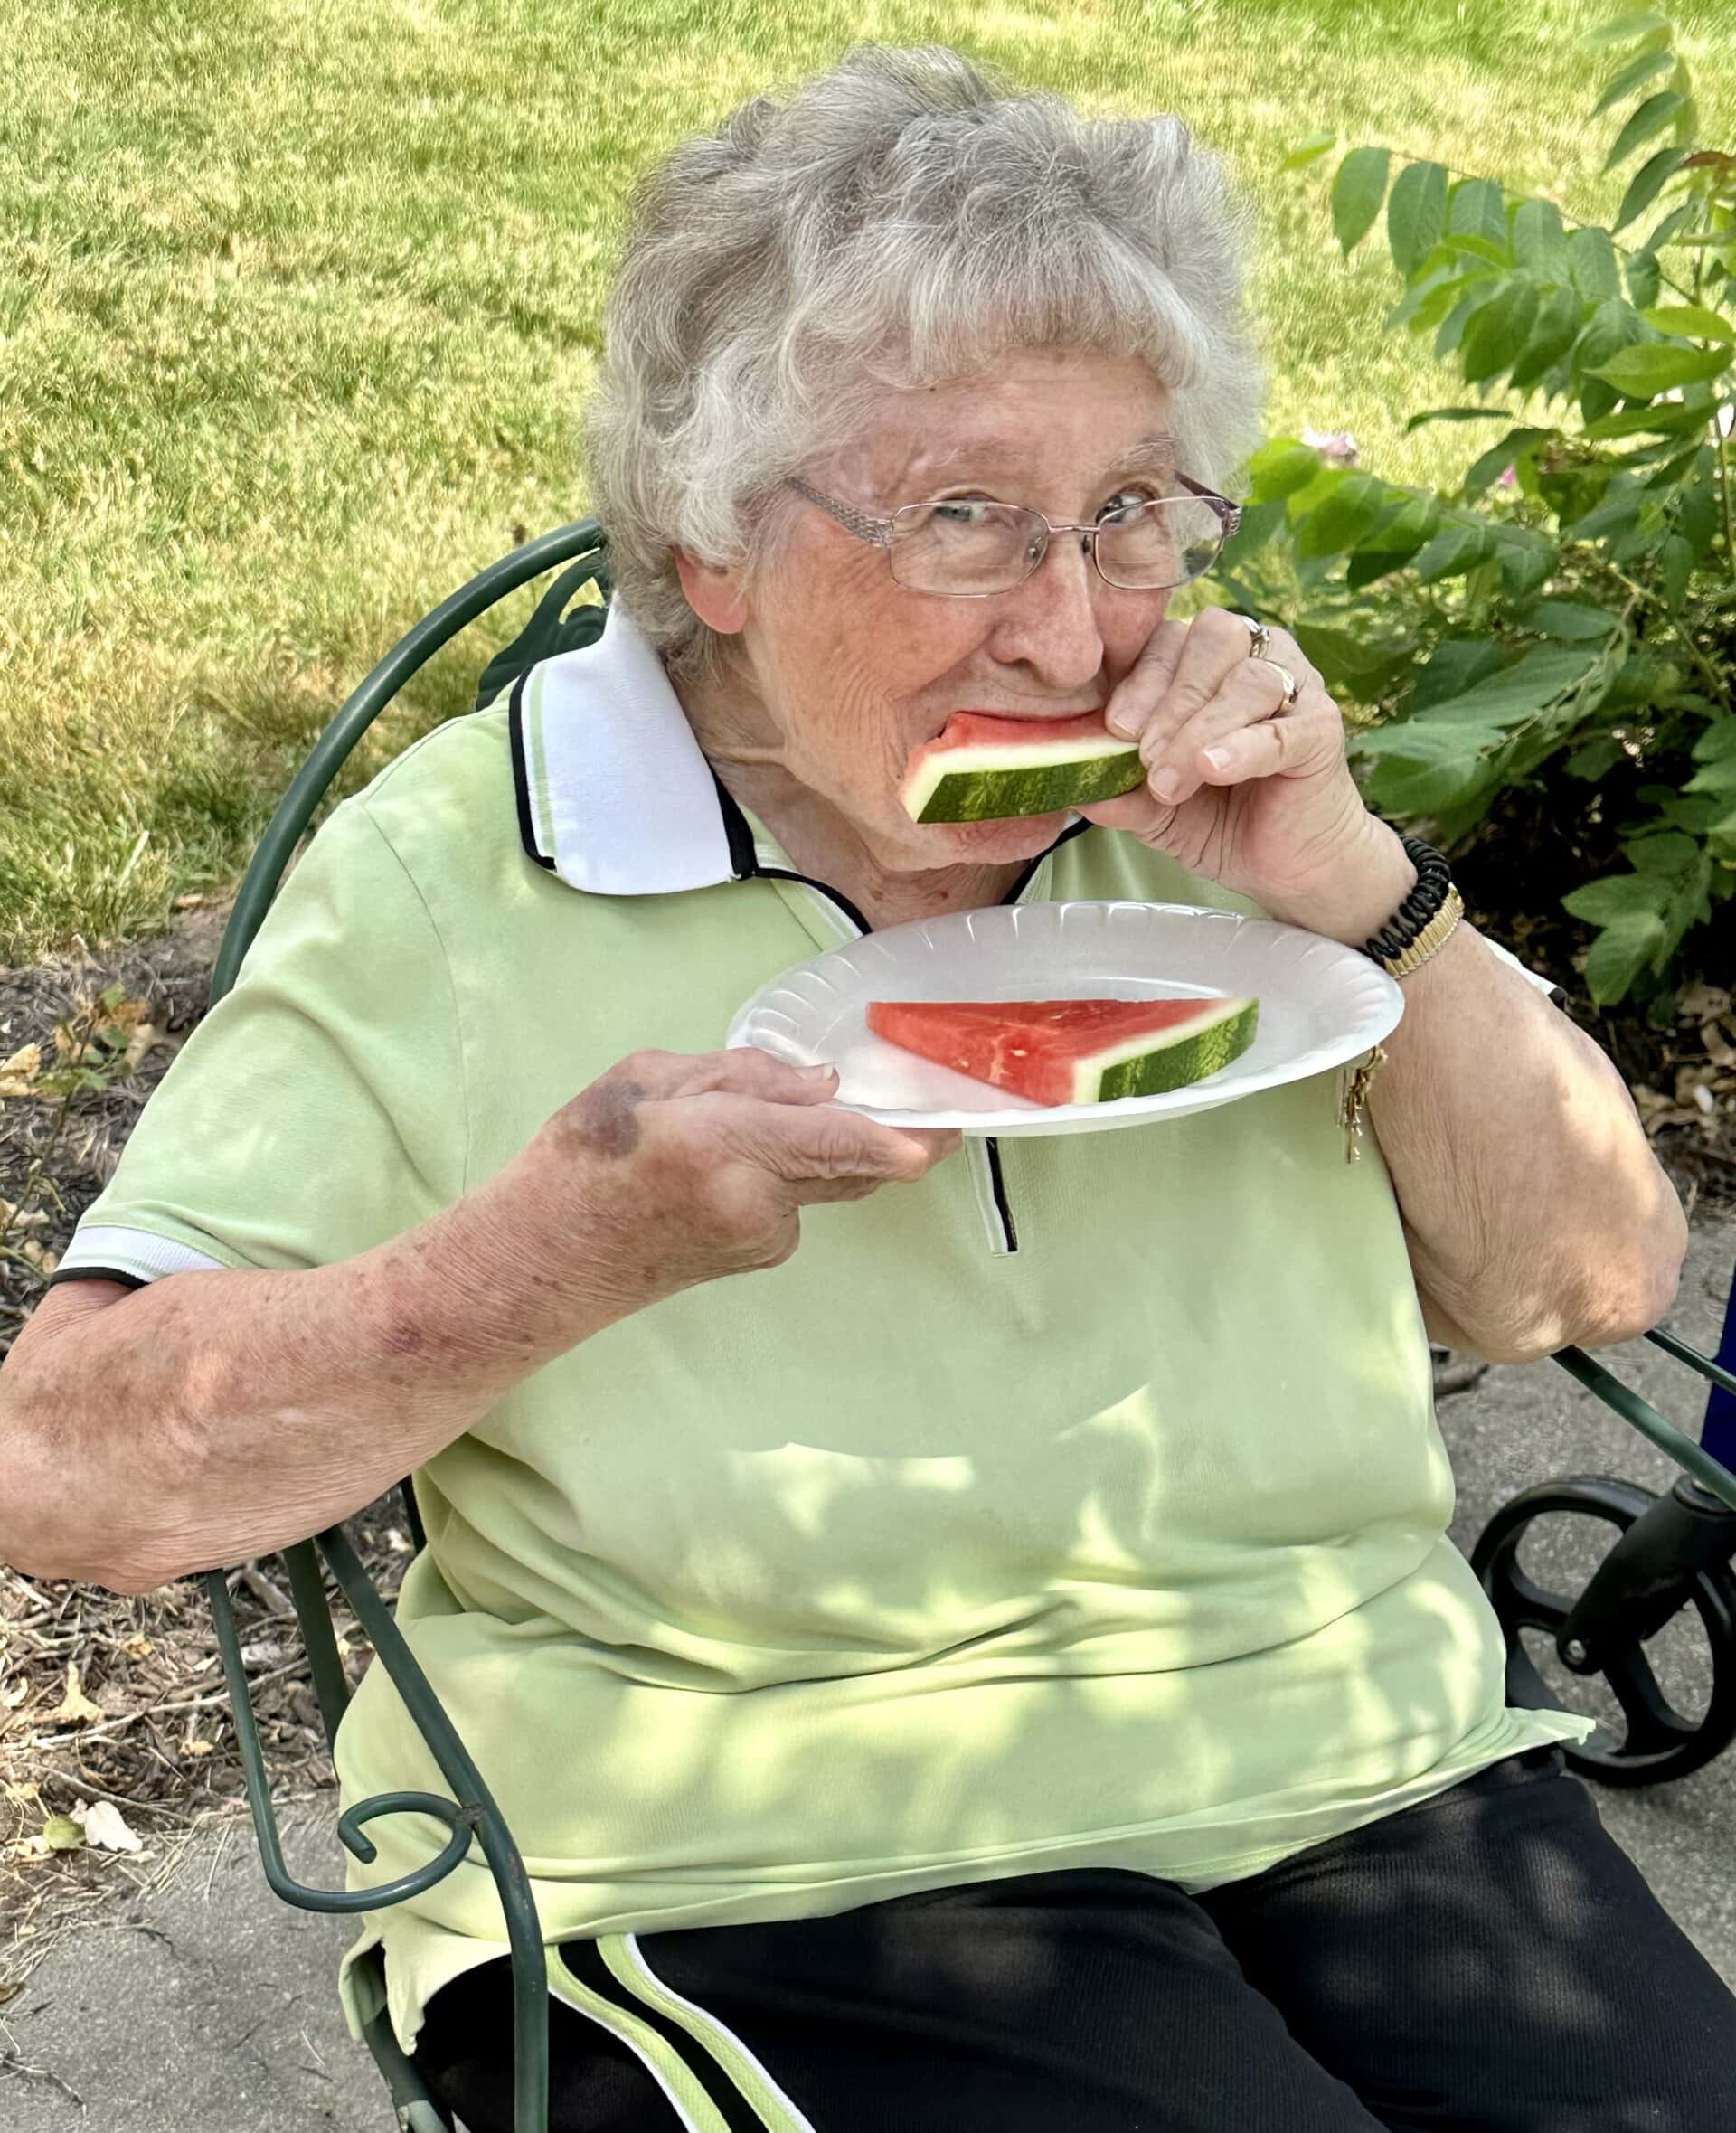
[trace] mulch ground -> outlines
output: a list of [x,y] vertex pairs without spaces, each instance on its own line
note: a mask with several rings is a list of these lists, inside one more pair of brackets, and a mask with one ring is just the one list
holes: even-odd
[[[0,1563],[0,2014],[56,1940],[99,1907],[171,1870],[186,1835],[205,1817],[244,1812],[244,1783],[205,1596],[198,1583],[182,1582],[141,1598],[123,1598],[90,1586],[29,1578]],[[133,1121],[201,1015],[226,909],[201,903],[187,909],[168,938],[0,972],[0,1359],[40,1297],[79,1218],[109,1180]],[[291,1607],[277,1563],[246,1565],[228,1580],[274,1792],[287,1798],[335,1782]],[[410,1550],[399,1505],[388,1498],[353,1521],[352,1533],[377,1583],[391,1593]],[[335,1609],[347,1667],[359,1678],[370,1649],[340,1600]],[[82,1817],[101,1802],[115,1808],[140,1850],[107,1849],[116,1825]],[[149,1429],[149,1417],[117,1418],[118,1425]]]
[[[4,2060],[4,2008],[55,1940],[108,1901],[170,1871],[184,1837],[202,1818],[242,1812],[244,1785],[204,1594],[192,1582],[132,1600],[80,1585],[31,1579],[0,1565],[0,2060]],[[0,972],[0,1359],[38,1299],[79,1217],[109,1180],[133,1120],[200,1016],[226,910],[193,899],[167,938]],[[1627,1074],[1657,1149],[1687,1203],[1736,1197],[1736,1015],[1728,994],[1702,985],[1684,996],[1684,1018],[1669,1031],[1581,1015]],[[282,1797],[332,1785],[332,1773],[290,1607],[275,1564],[248,1564],[229,1579],[273,1788]],[[388,1498],[363,1514],[351,1527],[375,1581],[391,1593],[410,1550],[398,1505]],[[1552,930],[1514,918],[1504,935],[1532,965],[1572,983],[1569,946]],[[340,1603],[336,1610],[349,1666],[359,1676],[369,1649]],[[1443,1358],[1438,1390],[1463,1390],[1480,1368]],[[105,1848],[104,1802],[141,1849]],[[117,1427],[149,1429],[150,1417],[117,1417]]]

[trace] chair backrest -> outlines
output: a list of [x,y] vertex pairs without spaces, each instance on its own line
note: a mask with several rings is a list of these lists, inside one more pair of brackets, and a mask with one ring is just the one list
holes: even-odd
[[354,690],[322,734],[273,814],[241,887],[215,962],[210,993],[212,1005],[230,990],[300,838],[335,779],[366,731],[413,675],[471,622],[514,591],[550,569],[569,565],[538,604],[525,628],[486,667],[477,694],[477,705],[487,703],[535,660],[592,640],[600,629],[604,607],[592,603],[567,614],[567,604],[585,584],[595,582],[605,604],[611,590],[606,561],[607,540],[598,521],[585,519],[555,530],[514,550],[458,590],[406,635]]
[[[382,1815],[407,1812],[442,1820],[452,1833],[442,1852],[394,1883],[365,1891],[317,1889],[298,1883],[287,1870],[224,1572],[204,1576],[267,1881],[282,1899],[305,1910],[351,1914],[386,1908],[430,1888],[479,1845],[495,1882],[511,1951],[514,2001],[514,2133],[546,2133],[548,2053],[546,1968],[528,1874],[497,1806],[341,1527],[281,1551],[327,1737],[334,1741],[350,1694],[326,1600],[321,1558],[340,1586],[451,1790],[451,1797],[397,1791],[354,1803],[338,1820],[344,1846],[365,1863],[376,1855],[364,1825]],[[545,571],[561,570],[519,634],[485,667],[475,703],[480,709],[539,659],[591,642],[600,633],[610,589],[602,528],[587,519],[557,530],[517,549],[461,588],[403,637],[347,699],[312,750],[271,818],[242,883],[221,946],[210,990],[213,1005],[230,990],[313,814],[362,736],[412,676],[469,623]],[[367,2026],[366,2040],[389,2083],[401,2123],[417,2133],[448,2125],[392,2037],[390,2016],[382,2013]],[[422,1538],[412,1492],[404,1486],[406,1513],[418,1545]],[[601,599],[568,611],[574,596],[594,582]]]

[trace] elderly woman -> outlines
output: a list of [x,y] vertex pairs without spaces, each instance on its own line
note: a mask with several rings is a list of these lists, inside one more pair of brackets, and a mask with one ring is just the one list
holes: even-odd
[[[950,53],[872,51],[678,148],[641,190],[611,307],[590,449],[619,592],[600,643],[535,667],[505,703],[439,730],[331,817],[286,889],[229,997],[173,1068],[5,1375],[0,1547],[28,1568],[136,1590],[304,1536],[414,1469],[429,1543],[406,1576],[399,1618],[514,1826],[552,1949],[557,2127],[1340,2133],[1368,2128],[1725,2130],[1736,2121],[1736,2005],[1656,1905],[1559,1760],[1579,1721],[1505,1707],[1502,1636],[1448,1532],[1452,1482],[1431,1414],[1428,1335],[1503,1360],[1632,1335],[1672,1298],[1684,1226],[1610,1066],[1362,804],[1334,703],[1292,639],[1219,610],[1170,618],[1175,584],[1210,565],[1256,395],[1222,175],[1171,118],[1086,122],[1056,98],[1003,95]],[[1372,1091],[1368,1152],[1347,1164],[1337,1073],[1138,1130],[993,1145],[888,1129],[833,1104],[834,1076],[715,1046],[737,1004],[771,976],[863,929],[996,902],[1112,896],[1255,911],[1384,957],[1403,911],[1405,1014]],[[378,1921],[395,2022],[473,2133],[509,2124],[510,2025],[498,1910],[480,1861]],[[917,826],[897,797],[909,754],[962,708],[1026,720],[1098,712],[1142,749],[1142,788],[1066,817]],[[366,1680],[339,1741],[347,1793],[439,1783],[390,1683]],[[377,1824],[382,1877],[427,1855],[428,1825]]]

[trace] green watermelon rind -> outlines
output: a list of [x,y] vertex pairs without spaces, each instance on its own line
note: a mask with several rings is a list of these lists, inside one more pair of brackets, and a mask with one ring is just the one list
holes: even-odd
[[1122,796],[1140,784],[1146,771],[1136,744],[1066,761],[1007,768],[950,770],[942,775],[915,819],[923,824],[962,823],[1043,815],[1071,809]]
[[1149,1049],[1132,1056],[1101,1063],[1084,1059],[1077,1062],[1074,1102],[1099,1103],[1173,1092],[1221,1071],[1252,1045],[1258,1028],[1258,1001],[1252,999],[1226,1001],[1221,1017],[1203,1027],[1197,1026],[1157,1041]]

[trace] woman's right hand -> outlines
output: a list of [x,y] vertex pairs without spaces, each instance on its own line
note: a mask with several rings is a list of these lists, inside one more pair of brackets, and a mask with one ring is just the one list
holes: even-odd
[[806,1204],[862,1199],[884,1184],[915,1182],[961,1144],[958,1132],[892,1129],[829,1103],[838,1089],[835,1069],[794,1067],[754,1048],[695,1055],[644,1050],[618,1062],[550,1118],[499,1182],[510,1183],[521,1238],[527,1215],[546,1270],[586,1304],[628,1311],[717,1277],[777,1266],[791,1257],[799,1241],[799,1213]]

